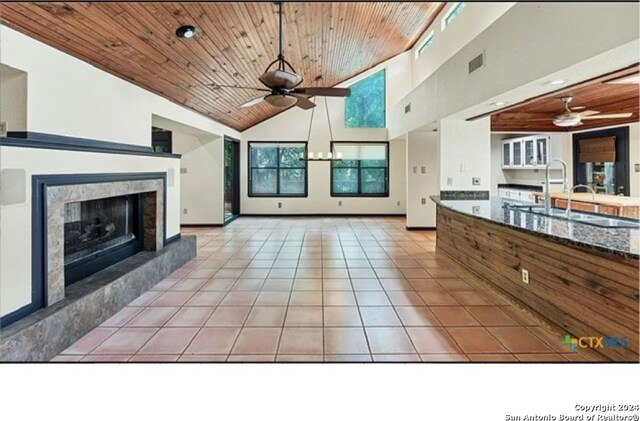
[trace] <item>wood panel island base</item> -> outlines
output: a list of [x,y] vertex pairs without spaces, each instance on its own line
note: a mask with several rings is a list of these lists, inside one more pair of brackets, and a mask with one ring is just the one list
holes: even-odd
[[[441,200],[437,197],[431,197],[437,203],[437,250],[459,262],[469,270],[502,291],[515,301],[569,335],[567,348],[575,338],[577,346],[590,348],[610,361],[639,362],[639,266],[638,251],[640,238],[637,229],[601,228],[503,208],[500,199],[480,200]],[[528,270],[528,283],[523,282],[523,270]],[[558,344],[562,343],[564,338],[558,337]]]

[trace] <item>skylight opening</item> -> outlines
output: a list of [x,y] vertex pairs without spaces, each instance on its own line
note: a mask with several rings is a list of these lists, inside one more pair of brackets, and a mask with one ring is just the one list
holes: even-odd
[[415,58],[418,59],[434,41],[434,31],[431,31],[418,47]]
[[466,3],[464,2],[455,2],[449,10],[442,19],[441,29],[444,30],[447,26],[451,24],[460,13],[463,9]]

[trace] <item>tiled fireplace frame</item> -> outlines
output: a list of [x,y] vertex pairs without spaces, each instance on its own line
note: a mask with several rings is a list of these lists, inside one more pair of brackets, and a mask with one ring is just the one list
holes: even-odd
[[[166,215],[167,175],[163,172],[147,173],[74,174],[32,175],[32,302],[10,316],[18,320],[44,307],[51,306],[65,297],[64,270],[64,204],[72,202],[98,199],[131,194],[144,194],[145,207],[155,207],[155,241],[145,235],[145,250],[153,251],[162,249],[166,243]],[[146,214],[144,218],[145,227],[152,221]],[[56,230],[55,235],[49,235],[51,228]],[[10,322],[5,315],[5,323]]]

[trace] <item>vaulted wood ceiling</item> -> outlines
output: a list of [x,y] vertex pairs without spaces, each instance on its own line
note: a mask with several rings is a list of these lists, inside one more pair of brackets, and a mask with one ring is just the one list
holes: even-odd
[[[630,77],[638,74],[640,68],[636,65],[543,95],[503,109],[491,115],[491,131],[510,132],[553,132],[582,130],[631,123],[639,121],[640,87],[637,83],[619,83],[630,81]],[[595,116],[602,114],[633,113],[629,118],[583,120],[581,125],[573,127],[558,127],[553,124],[554,117],[565,112],[562,97],[570,95],[574,98],[570,104],[570,108],[581,107],[586,108],[576,111],[592,110],[601,112]]]
[[[247,109],[239,108],[239,104],[257,95],[251,91],[210,88],[211,83],[238,85],[259,86],[258,78],[278,53],[277,7],[270,2],[127,2],[21,2],[15,3],[1,2],[0,7],[0,20],[9,26],[96,66],[241,131],[282,111],[265,103]],[[300,3],[286,2],[284,24],[285,57],[305,80],[304,86],[314,86],[315,77],[322,76],[319,86],[334,86],[412,47],[443,7],[445,3]],[[177,39],[175,30],[186,23],[199,29],[194,39]]]

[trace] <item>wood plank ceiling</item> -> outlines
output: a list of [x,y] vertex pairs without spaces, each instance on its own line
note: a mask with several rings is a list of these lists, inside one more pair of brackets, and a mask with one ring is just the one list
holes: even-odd
[[[491,130],[498,132],[554,132],[583,130],[639,122],[640,86],[637,82],[633,83],[619,83],[629,81],[630,76],[637,75],[639,71],[637,63],[636,65],[540,96],[500,110],[491,115]],[[569,107],[587,107],[576,111],[592,110],[597,111],[601,114],[632,113],[630,118],[582,120],[582,125],[572,127],[558,127],[553,124],[554,117],[564,112],[564,105],[561,98],[567,95],[574,96]]]
[[[209,84],[259,86],[258,78],[278,53],[278,26],[277,7],[270,2],[112,2],[1,2],[0,7],[0,21],[11,27],[120,77],[241,131],[267,119],[282,110],[265,103],[249,108],[239,108],[239,104],[258,95],[250,90],[212,89]],[[445,3],[328,3],[324,2],[296,3],[286,2],[284,6],[284,55],[305,80],[304,86],[314,86],[316,77],[321,76],[320,86],[333,86],[411,48],[441,10]],[[175,29],[186,24],[194,25],[198,31],[194,39],[177,39]]]

